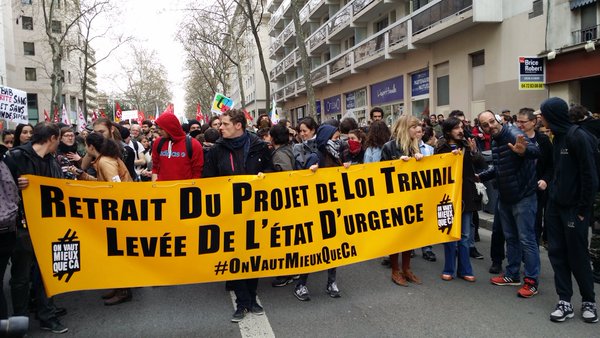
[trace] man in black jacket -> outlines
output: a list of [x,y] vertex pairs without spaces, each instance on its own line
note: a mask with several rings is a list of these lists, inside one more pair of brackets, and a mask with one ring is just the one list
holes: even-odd
[[584,321],[592,323],[598,321],[595,299],[593,276],[591,269],[588,248],[588,230],[592,217],[592,206],[598,187],[598,179],[594,157],[597,145],[595,138],[582,128],[573,124],[568,117],[568,107],[565,101],[556,97],[545,100],[541,105],[541,122],[554,133],[554,175],[549,187],[549,200],[545,222],[547,230],[549,256],[554,272],[555,286],[559,299],[556,309],[550,316],[552,321],[561,322],[574,316],[571,301],[572,293],[572,274],[577,281],[582,299],[582,317]]
[[527,137],[518,129],[511,125],[502,125],[498,117],[489,111],[483,111],[478,117],[480,124],[484,131],[492,136],[492,145],[493,167],[479,174],[480,179],[484,181],[495,178],[498,184],[499,198],[497,210],[501,222],[507,245],[507,263],[505,275],[498,276],[491,278],[490,282],[495,285],[520,285],[520,265],[524,261],[524,284],[518,291],[518,296],[526,298],[532,297],[538,293],[538,279],[540,272],[540,263],[539,250],[535,237],[535,217],[537,209],[537,179],[535,169],[535,164],[540,152],[536,145],[527,141]]
[[[55,307],[52,299],[47,297],[43,285],[40,271],[37,265],[25,217],[22,213],[17,232],[17,239],[15,249],[12,255],[11,278],[10,282],[14,316],[28,316],[28,312],[30,282],[32,282],[32,289],[35,294],[37,313],[41,325],[41,329],[51,331],[55,333],[63,333],[69,330],[60,323],[57,317],[67,311]],[[34,127],[31,141],[13,149],[7,154],[5,161],[14,177],[20,190],[25,189],[29,183],[27,179],[20,176],[28,174],[57,178],[63,178],[62,169],[52,154],[57,150],[60,139],[60,129],[56,124],[41,122]],[[24,210],[21,205],[20,211]]]
[[[272,170],[271,153],[266,143],[253,134],[246,131],[246,116],[241,110],[233,109],[222,113],[220,129],[222,136],[208,153],[204,164],[203,177],[210,177],[249,174],[255,174]],[[237,308],[231,319],[232,323],[242,321],[248,311],[259,315],[264,314],[264,310],[256,301],[258,281],[257,277],[252,279],[238,280],[229,282],[235,293]]]

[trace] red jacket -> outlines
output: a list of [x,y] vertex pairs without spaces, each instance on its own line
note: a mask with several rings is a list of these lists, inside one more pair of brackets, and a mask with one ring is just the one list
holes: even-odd
[[190,159],[187,153],[186,136],[177,118],[174,114],[167,113],[160,116],[156,121],[158,126],[169,134],[169,140],[162,145],[162,149],[159,152],[158,146],[161,142],[161,136],[154,141],[152,151],[152,173],[158,175],[157,181],[178,180],[201,178],[204,162],[203,149],[201,144],[195,139],[191,137],[192,145],[192,158]]

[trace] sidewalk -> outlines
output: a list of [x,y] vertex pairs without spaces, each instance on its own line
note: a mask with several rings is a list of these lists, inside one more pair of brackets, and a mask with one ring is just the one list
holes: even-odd
[[484,228],[491,231],[494,218],[494,215],[486,212],[482,210],[483,211],[478,211],[479,215],[480,223],[480,228]]

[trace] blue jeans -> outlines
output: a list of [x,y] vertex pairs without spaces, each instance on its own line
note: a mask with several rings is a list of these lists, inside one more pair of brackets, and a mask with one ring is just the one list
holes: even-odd
[[461,238],[459,241],[444,243],[445,260],[443,274],[454,275],[457,255],[457,245],[458,247],[458,276],[473,276],[473,270],[470,262],[469,249],[469,235],[471,231],[471,227],[473,212],[470,211],[462,213],[461,228]]
[[524,263],[524,277],[533,279],[537,282],[540,271],[540,265],[539,248],[537,244],[535,232],[535,224],[537,208],[537,198],[536,194],[532,194],[513,204],[509,204],[499,200],[498,210],[506,242],[506,254],[508,263],[505,275],[516,280],[520,280],[520,265],[523,260]]

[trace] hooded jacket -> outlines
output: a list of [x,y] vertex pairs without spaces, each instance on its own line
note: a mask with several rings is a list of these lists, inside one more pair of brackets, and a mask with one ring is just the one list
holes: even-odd
[[245,132],[243,137],[248,137],[247,154],[243,154],[246,150],[245,144],[240,148],[234,148],[232,140],[220,138],[211,149],[207,156],[203,174],[204,177],[209,177],[224,176],[246,174],[257,174],[260,172],[267,172],[272,171],[271,152],[268,147],[267,143],[254,134]]
[[[563,99],[552,97],[543,102],[541,106],[541,113],[554,135],[553,157],[554,161],[554,173],[549,189],[549,198],[559,206],[568,207],[576,207],[578,215],[586,216],[591,210],[598,185],[598,180],[594,157],[594,150],[589,139],[590,135],[581,128],[577,127],[569,121],[567,104]],[[570,128],[576,128],[572,134],[566,137]]]
[[319,167],[328,167],[339,166],[346,162],[350,162],[350,158],[348,149],[348,145],[345,141],[339,140],[339,144],[340,144],[338,152],[339,154],[339,158],[336,158],[328,152],[327,147],[328,142],[338,129],[332,125],[324,124],[317,129],[316,138],[317,152],[319,160]]
[[47,154],[42,158],[36,153],[31,142],[29,142],[9,150],[4,160],[10,169],[16,183],[19,176],[28,174],[56,178],[63,178],[63,174],[62,169],[52,154]]
[[508,145],[510,143],[514,145],[518,135],[522,135],[527,139],[525,134],[520,130],[514,126],[504,125],[499,133],[493,137],[492,148],[493,167],[479,174],[481,181],[484,181],[496,178],[497,182],[500,200],[504,203],[509,204],[514,204],[525,198],[537,192],[536,160],[540,155],[540,149],[534,144],[529,141],[524,155],[519,155],[512,151]]
[[295,158],[292,150],[292,146],[288,144],[281,146],[273,151],[272,156],[273,167],[275,171],[287,171],[295,169]]
[[158,175],[157,181],[178,180],[201,178],[204,162],[203,149],[201,144],[195,139],[191,138],[192,146],[192,158],[190,159],[187,153],[186,136],[177,118],[174,114],[163,114],[155,121],[158,126],[169,134],[169,140],[161,147],[164,149],[157,150],[158,146],[161,142],[161,137],[157,138],[153,143],[152,156],[152,173]]

